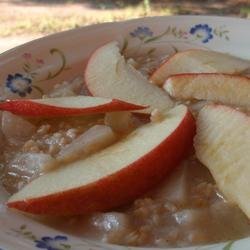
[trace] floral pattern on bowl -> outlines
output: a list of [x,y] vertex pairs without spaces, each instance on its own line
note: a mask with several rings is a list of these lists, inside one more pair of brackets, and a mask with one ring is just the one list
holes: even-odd
[[141,26],[137,27],[134,31],[130,32],[130,35],[135,38],[137,38],[145,43],[148,43],[157,40],[162,37],[165,36],[172,36],[176,38],[177,39],[183,39],[193,41],[197,40],[201,42],[202,43],[207,43],[211,40],[215,38],[220,39],[225,39],[226,41],[230,41],[229,34],[229,30],[226,29],[226,26],[213,27],[208,25],[209,24],[197,24],[185,30],[180,28],[176,26],[168,26],[166,30],[162,33],[154,36],[154,35],[153,31],[149,29],[151,28],[145,26]]
[[[176,42],[183,41],[190,44],[197,42],[202,43],[208,43],[213,39],[225,39],[226,42],[230,40],[229,36],[230,31],[226,29],[226,25],[220,26],[215,26],[199,23],[186,28],[182,28],[175,25],[171,25],[167,26],[166,30],[160,33],[157,33],[147,26],[137,26],[132,30],[125,34],[124,38],[122,51],[124,52],[130,45],[131,39],[139,40],[142,45],[153,44],[160,40],[167,43],[170,37],[176,39],[170,43],[174,44]],[[27,51],[25,51],[20,59],[23,60],[21,69],[17,72],[7,75],[5,81],[6,90],[15,94],[21,97],[29,97],[33,90],[36,89],[42,96],[45,92],[41,84],[57,77],[65,70],[67,70],[66,64],[68,63],[64,52],[57,48],[49,48],[49,55],[58,55],[59,64],[58,68],[53,70],[55,72],[48,71],[46,76],[39,76],[39,69],[46,66],[45,60],[41,58],[33,58],[33,54]],[[150,50],[146,55],[151,54],[158,48],[156,47]],[[177,49],[172,44],[172,46],[176,52]],[[8,96],[4,99],[8,98]]]
[[33,60],[31,53],[26,52],[22,55],[22,59],[24,60],[22,68],[22,73],[8,74],[6,78],[5,85],[8,90],[9,91],[16,94],[20,97],[24,97],[29,95],[35,88],[42,96],[44,93],[43,89],[39,87],[36,83],[39,82],[47,81],[56,77],[65,69],[66,61],[65,57],[62,51],[55,48],[53,48],[48,51],[51,55],[55,54],[59,55],[59,60],[61,61],[61,65],[58,69],[53,72],[48,71],[47,76],[43,79],[37,80],[38,72],[39,68],[45,65],[45,61],[40,58]]
[[[135,247],[129,247],[110,245],[100,243],[96,242],[96,243],[90,241],[80,242],[76,242],[73,237],[60,234],[56,234],[55,232],[51,232],[51,236],[41,236],[39,237],[34,234],[34,230],[31,230],[27,225],[23,224],[17,229],[11,229],[11,232],[6,232],[10,235],[12,235],[18,238],[30,241],[31,245],[34,249],[59,250],[72,250],[76,249],[100,250],[102,249],[107,250],[134,250],[139,249]],[[235,241],[231,241],[219,244],[211,246],[204,246],[192,248],[180,248],[183,250],[232,250],[235,243]],[[173,250],[172,248],[168,250]]]
[[[178,50],[183,50],[189,48],[199,48],[212,49],[237,55],[250,59],[249,51],[250,35],[246,33],[250,24],[250,20],[245,20],[230,18],[198,16],[181,16],[179,17],[164,17],[146,18],[117,23],[107,23],[64,32],[36,40],[0,55],[1,66],[0,73],[0,98],[39,98],[56,84],[62,81],[73,79],[82,74],[88,58],[94,49],[111,40],[118,40],[124,53],[135,53],[139,51],[146,56],[153,54],[160,55],[174,53]],[[59,250],[78,250],[82,249],[95,250],[133,250],[139,248],[109,245],[69,235],[48,227],[15,212],[6,210],[5,206],[0,204],[0,250],[24,249],[29,250],[36,249]],[[250,237],[238,241],[222,243],[206,246],[182,248],[182,250],[250,250]]]

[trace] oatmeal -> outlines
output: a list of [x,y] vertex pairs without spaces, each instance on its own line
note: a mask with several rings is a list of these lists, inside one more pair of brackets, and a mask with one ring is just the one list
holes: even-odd
[[[88,118],[83,118],[73,119],[75,118],[57,119],[29,120],[13,115],[8,112],[3,112],[4,131],[3,131],[7,145],[3,153],[4,156],[2,160],[4,165],[3,170],[2,182],[6,189],[11,193],[21,189],[26,184],[43,173],[56,166],[67,158],[75,158],[80,157],[76,150],[76,145],[80,138],[85,137],[89,130],[104,123],[104,117],[100,115],[89,116]],[[95,148],[91,149],[91,141],[88,145],[82,145],[83,149],[89,154],[108,145],[110,142],[114,142],[115,135],[112,134],[112,129],[110,128],[109,135],[103,138],[105,142],[103,144],[99,144],[95,150]],[[13,128],[13,123],[9,123],[9,116],[13,122],[13,118],[16,124]],[[98,138],[96,134],[92,139],[98,140]],[[27,129],[23,132],[24,127]],[[73,153],[69,154],[71,150]]]
[[71,226],[65,226],[59,219],[48,224],[60,229],[63,228],[66,232],[73,233],[77,235],[85,235],[90,238],[97,239],[110,243],[136,246],[181,247],[192,245],[198,245],[207,243],[224,241],[248,236],[250,232],[250,226],[249,221],[246,216],[242,213],[238,207],[231,203],[226,201],[222,194],[218,191],[210,174],[207,169],[203,166],[192,156],[184,162],[172,173],[170,177],[158,187],[143,197],[134,201],[129,207],[121,208],[117,211],[102,213],[96,213],[88,217],[78,218],[71,218]]
[[[192,145],[187,151],[186,156],[164,180],[155,187],[142,195],[131,203],[122,206],[118,206],[108,211],[94,211],[89,214],[62,217],[37,217],[37,220],[64,231],[79,236],[98,240],[108,243],[132,246],[181,247],[238,239],[250,235],[250,225],[249,220],[236,204],[228,200],[219,189],[207,168],[198,160]],[[150,113],[137,114],[127,111],[104,112],[100,114],[69,116],[58,118],[22,117],[3,110],[1,114],[0,142],[2,153],[0,157],[0,171],[2,184],[9,193],[14,193],[21,189],[34,180],[51,172],[68,167],[72,163],[91,158],[95,153],[103,152],[102,156],[108,153],[104,149],[110,146],[122,144],[124,139],[134,137],[142,131],[138,132],[137,128],[142,128],[150,124],[156,125],[162,124],[165,118],[165,109],[184,103],[196,118],[201,109],[209,104],[213,104],[212,100],[185,97],[184,100],[169,96],[157,86],[157,100],[144,93],[139,98],[136,94],[137,87],[129,89],[131,98],[143,100],[143,104],[147,103],[147,98],[150,99],[150,109]],[[166,55],[159,59],[154,57],[153,53],[149,53],[147,57],[140,55],[135,58],[127,58],[127,65],[123,57],[116,61],[115,70],[116,84],[125,82],[129,84],[137,79],[140,84],[148,84],[148,90],[153,92],[154,88],[148,78],[170,55]],[[43,97],[50,98],[84,95],[88,93],[87,84],[83,86],[83,78],[77,78],[72,81],[59,83],[48,93]],[[113,160],[118,163],[122,161],[118,151],[134,153],[139,147],[143,147],[145,142],[143,136],[136,148],[127,147],[113,151],[119,156]],[[132,181],[128,191],[132,192],[137,180],[141,178],[142,170],[138,170],[135,181],[131,175]],[[114,182],[113,191],[119,186],[119,181],[113,181],[112,173],[106,178]],[[168,153],[162,151],[151,161],[152,166],[163,154]],[[106,171],[100,162],[98,166],[96,175]],[[237,109],[249,114],[249,107],[240,107],[233,105]],[[108,191],[104,189],[108,198],[107,202],[113,202]],[[197,57],[195,63],[199,69],[203,69]],[[242,73],[246,67],[245,63],[235,59],[237,63],[242,63]],[[161,72],[158,85],[163,84],[163,73]],[[99,77],[95,74],[88,79],[95,81]],[[155,108],[158,102],[167,106]],[[91,196],[86,204],[91,208]],[[114,93],[120,88],[113,89],[108,91]],[[141,162],[145,163],[147,158],[142,157]],[[190,65],[186,64],[184,68],[190,69]],[[108,77],[113,74],[109,68]],[[129,78],[127,72],[131,73],[133,77]],[[97,62],[100,69],[103,63]],[[205,65],[207,70],[213,67]],[[104,180],[97,180],[103,184]],[[124,77],[122,82],[120,75]],[[103,88],[104,83],[98,90]],[[173,114],[166,118],[170,119]],[[135,72],[139,69],[141,73]],[[180,137],[179,142],[184,138]],[[178,67],[173,70],[178,71]]]

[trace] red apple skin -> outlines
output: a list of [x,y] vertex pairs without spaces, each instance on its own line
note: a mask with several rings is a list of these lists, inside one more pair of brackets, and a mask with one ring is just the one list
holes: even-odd
[[[199,49],[189,49],[187,50],[181,51],[172,55],[168,58],[167,59],[167,60],[160,64],[152,73],[149,79],[153,82],[155,82],[156,85],[160,85],[160,86],[164,83],[160,83],[158,80],[154,80],[155,75],[157,75],[159,70],[160,71],[163,69],[161,68],[166,66],[165,65],[169,64],[174,57],[179,56],[181,55],[179,54],[195,51],[202,51]],[[185,74],[189,74],[189,73],[180,73],[180,75]],[[173,74],[169,76],[167,77],[170,77],[175,75],[177,74]],[[223,73],[222,71],[222,74],[229,74],[227,73]],[[218,72],[213,72],[216,73],[220,73]],[[207,50],[202,50],[205,51]],[[190,73],[190,75],[191,74],[193,73]],[[195,72],[194,74],[196,74]],[[199,72],[198,74],[200,74]],[[205,72],[204,74],[206,74]],[[210,74],[209,72],[208,74]],[[213,74],[212,72],[211,74]]]
[[214,76],[218,75],[222,75],[230,77],[233,77],[238,76],[236,77],[245,79],[250,80],[250,78],[244,75],[235,74],[221,73],[180,73],[182,74],[177,74],[169,76],[166,80],[167,83],[167,80],[173,77],[175,78],[180,77],[185,77],[189,78],[187,77],[200,76],[208,76],[213,75],[211,76],[215,75]]
[[177,53],[174,53],[174,54],[170,56],[167,58],[165,58],[167,59],[162,61],[164,62],[161,62],[157,68],[153,70],[149,78],[149,80],[153,81],[152,80],[154,76],[154,74],[157,74],[157,71],[162,69],[161,68],[161,67],[166,64],[169,63],[169,62],[172,58],[176,56]]
[[115,99],[112,99],[111,102],[93,107],[83,108],[66,108],[57,106],[49,105],[38,103],[28,99],[22,100],[16,99],[18,100],[10,100],[0,103],[0,110],[5,110],[17,115],[36,117],[42,116],[49,117],[54,117],[71,116],[78,115],[103,113],[107,112],[122,111],[126,111],[144,109],[145,107]]
[[85,71],[86,73],[88,66],[89,68],[89,63],[88,63],[90,59],[94,56],[95,56],[95,55],[99,50],[100,49],[106,45],[113,41],[112,39],[111,41],[107,42],[100,46],[95,49],[90,55],[88,59],[85,67],[84,68],[84,76],[83,74],[84,82],[84,87],[89,95],[91,96],[95,96],[91,91],[88,86],[86,79],[86,76]]
[[179,57],[179,53],[190,51],[194,51],[198,49],[187,49],[189,50],[185,50],[181,52],[175,53],[174,54],[170,56],[155,69],[152,73],[149,79],[149,80],[153,81],[153,78],[156,73],[157,75],[157,71],[160,71],[162,67],[169,63],[169,61],[173,59],[174,57],[178,55]]
[[[109,95],[109,92],[107,92],[107,87],[105,92],[100,92],[97,87],[94,86],[99,84],[91,84],[91,80],[89,78],[90,72],[92,71],[91,68],[93,64],[93,60],[94,61],[98,58],[102,51],[109,44],[115,41],[111,41],[99,47],[90,55],[89,60],[84,72],[84,87],[91,96],[116,98],[130,102],[140,104],[138,105],[148,106],[148,109],[135,111],[135,113],[144,113],[148,114],[149,113],[155,108],[159,109],[160,110],[165,108],[168,109],[174,107],[173,103],[169,97],[162,92],[161,91],[158,87],[154,89],[154,85],[153,87],[147,80],[145,80],[146,85],[145,86],[146,90],[148,86],[153,88],[150,92],[146,91],[147,95],[150,96],[154,96],[155,95],[151,92],[155,91],[156,95],[155,100],[162,100],[159,105],[159,101],[156,106],[153,100],[152,104],[151,101],[147,102],[144,101],[148,98],[145,98],[141,99],[139,94],[137,98],[133,97],[132,99],[126,99],[126,96],[120,95],[121,91],[116,90],[117,92],[115,96],[115,94]],[[139,83],[143,82],[142,78],[139,82]],[[134,89],[132,85],[130,89]],[[137,80],[133,80],[129,82],[132,82]],[[135,79],[137,78],[135,77],[131,77]],[[113,86],[109,86],[110,89]],[[121,52],[121,56],[123,56]],[[133,76],[133,72],[131,75]],[[142,87],[140,83],[140,87]]]
[[37,198],[11,202],[7,204],[9,208],[13,208],[28,213],[44,215],[69,215],[86,214],[99,211],[104,211],[127,204],[140,196],[165,179],[170,171],[179,164],[182,159],[189,153],[193,146],[193,138],[195,134],[195,121],[189,110],[182,121],[172,134],[168,136],[165,140],[154,149],[130,165],[115,173],[90,184],[77,188],[50,195]]

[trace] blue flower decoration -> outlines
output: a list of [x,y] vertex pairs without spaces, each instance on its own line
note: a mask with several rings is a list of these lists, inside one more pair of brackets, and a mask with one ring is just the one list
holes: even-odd
[[9,74],[6,81],[6,87],[10,89],[10,91],[14,93],[18,93],[20,97],[25,97],[27,93],[31,93],[32,89],[31,82],[32,84],[32,80],[30,78],[26,77],[19,73],[17,73],[14,75]]
[[59,236],[55,236],[54,238],[46,236],[47,237],[43,237],[39,240],[36,240],[35,243],[36,243],[36,247],[40,249],[54,250],[58,250],[65,249],[64,245],[60,244],[63,242],[67,241],[69,239],[65,236],[63,236],[57,235]]
[[210,28],[207,24],[200,24],[196,25],[190,29],[190,34],[194,35],[198,38],[201,39],[202,43],[206,43],[213,38],[212,30],[211,26]]
[[151,37],[153,36],[153,32],[150,29],[150,28],[143,26],[145,27],[141,26],[143,27],[138,27],[132,32],[130,32],[130,35],[133,37],[139,38],[140,40],[144,40],[146,38]]

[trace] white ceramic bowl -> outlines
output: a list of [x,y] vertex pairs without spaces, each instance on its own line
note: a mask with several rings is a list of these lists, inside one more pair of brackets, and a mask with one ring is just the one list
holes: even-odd
[[[11,98],[36,98],[49,89],[55,84],[65,80],[70,80],[83,74],[86,61],[93,50],[99,46],[112,40],[118,40],[122,45],[126,44],[128,52],[142,54],[153,53],[161,55],[188,48],[205,48],[228,53],[250,59],[250,20],[232,18],[201,16],[173,16],[171,17],[161,17],[145,18],[116,23],[108,23],[81,28],[60,33],[39,39],[13,49],[0,55],[0,96],[7,96]],[[4,205],[7,195],[0,188],[0,250],[25,250],[36,249],[59,250],[78,250],[87,249],[91,250],[104,249],[108,250],[115,249],[138,249],[138,248],[109,245],[78,238],[50,228],[40,224],[20,214],[11,211],[7,211]],[[250,250],[250,237],[241,240],[200,247],[181,248],[187,250]],[[21,85],[20,89],[12,88],[7,79],[15,76],[17,73],[21,77],[29,76],[31,80],[29,91]]]

